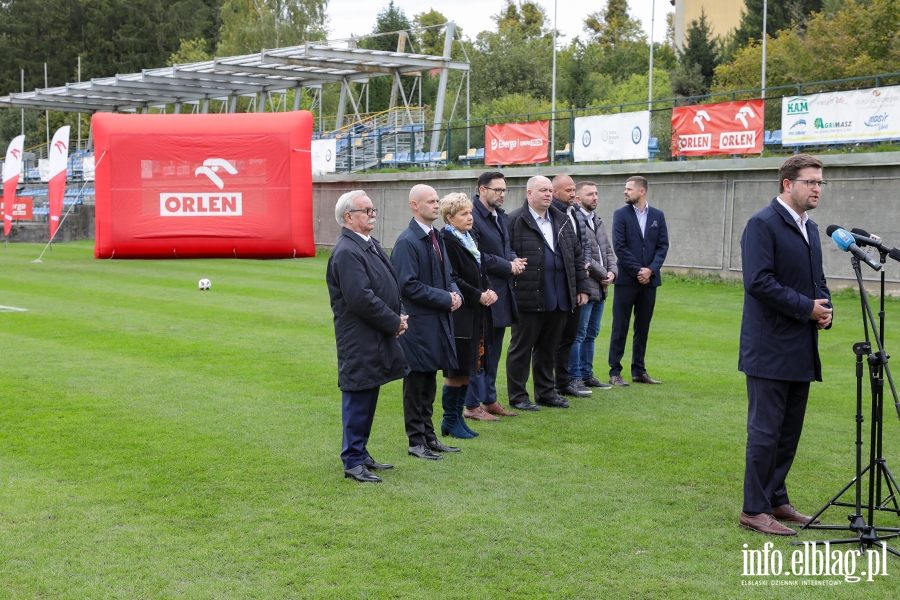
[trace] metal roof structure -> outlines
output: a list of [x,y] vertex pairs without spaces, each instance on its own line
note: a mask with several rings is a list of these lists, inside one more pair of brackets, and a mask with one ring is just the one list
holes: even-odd
[[[231,99],[230,113],[234,111],[237,97],[302,88],[316,88],[327,83],[367,82],[369,78],[379,76],[415,75],[438,68],[445,82],[448,70],[469,71],[469,63],[450,60],[448,51],[442,56],[362,49],[351,47],[341,48],[313,43],[268,50],[259,53],[154,69],[146,69],[139,73],[102,78],[0,97],[0,107],[23,108],[81,113],[146,111],[148,107],[174,104],[178,113],[182,103],[202,104],[201,112],[207,112],[209,99],[224,100]],[[300,94],[296,94],[294,110],[299,108]],[[448,32],[452,38],[452,24],[448,24]],[[261,101],[257,106],[261,111],[264,105]]]

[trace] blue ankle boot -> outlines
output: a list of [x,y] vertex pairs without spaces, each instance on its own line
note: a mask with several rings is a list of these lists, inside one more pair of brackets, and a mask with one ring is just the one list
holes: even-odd
[[465,399],[467,395],[468,385],[463,385],[460,389],[460,393],[458,401],[457,411],[459,421],[467,432],[473,437],[479,435],[479,433],[471,429],[467,424],[463,415],[463,411],[465,407]]
[[461,399],[465,397],[460,395],[461,388],[456,387],[445,386],[443,388],[442,404],[444,411],[443,419],[441,423],[441,431],[444,436],[450,435],[455,438],[468,439],[475,437],[464,428],[463,418],[461,413],[460,404]]

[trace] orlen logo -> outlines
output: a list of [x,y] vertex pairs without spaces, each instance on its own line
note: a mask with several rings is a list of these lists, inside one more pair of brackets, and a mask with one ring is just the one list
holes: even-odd
[[17,149],[11,149],[10,153],[14,159],[18,160],[21,154],[19,150]]
[[[160,216],[242,216],[242,192],[225,192],[218,193],[168,192],[160,194]],[[224,189],[224,183],[217,173],[221,168],[231,175],[237,174],[237,170],[228,160],[217,158],[204,160],[204,164],[195,170],[195,176],[204,175],[210,179],[219,189]]]
[[67,147],[65,143],[61,140],[56,141],[53,146],[58,150],[60,154],[66,153],[65,152]]

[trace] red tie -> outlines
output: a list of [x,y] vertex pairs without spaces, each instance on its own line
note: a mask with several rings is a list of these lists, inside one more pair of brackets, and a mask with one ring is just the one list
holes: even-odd
[[430,231],[430,236],[437,256],[440,263],[442,264],[442,258],[437,239],[433,227]]

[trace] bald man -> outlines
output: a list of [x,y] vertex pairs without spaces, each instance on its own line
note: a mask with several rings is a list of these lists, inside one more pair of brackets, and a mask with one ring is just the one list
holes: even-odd
[[[528,179],[525,204],[510,214],[508,224],[511,247],[516,256],[527,259],[524,271],[517,277],[515,291],[520,323],[513,325],[510,345],[507,356],[507,374],[509,403],[520,410],[540,410],[539,405],[568,409],[569,403],[555,391],[553,375],[554,357],[568,315],[577,307],[587,303],[590,290],[575,227],[565,213],[552,206],[553,186],[545,176]],[[531,365],[534,378],[534,403],[530,400],[526,387]]]
[[433,405],[436,393],[436,371],[457,367],[453,325],[450,313],[462,306],[462,298],[458,288],[451,278],[451,268],[440,232],[433,227],[433,223],[439,216],[439,197],[432,187],[419,184],[410,190],[409,201],[413,217],[409,225],[396,240],[391,258],[397,277],[404,307],[408,315],[408,332],[399,339],[411,371],[403,380],[403,404],[406,432],[409,439],[408,455],[431,460],[442,459],[441,452],[459,452],[459,448],[446,446],[437,439],[432,423]]

